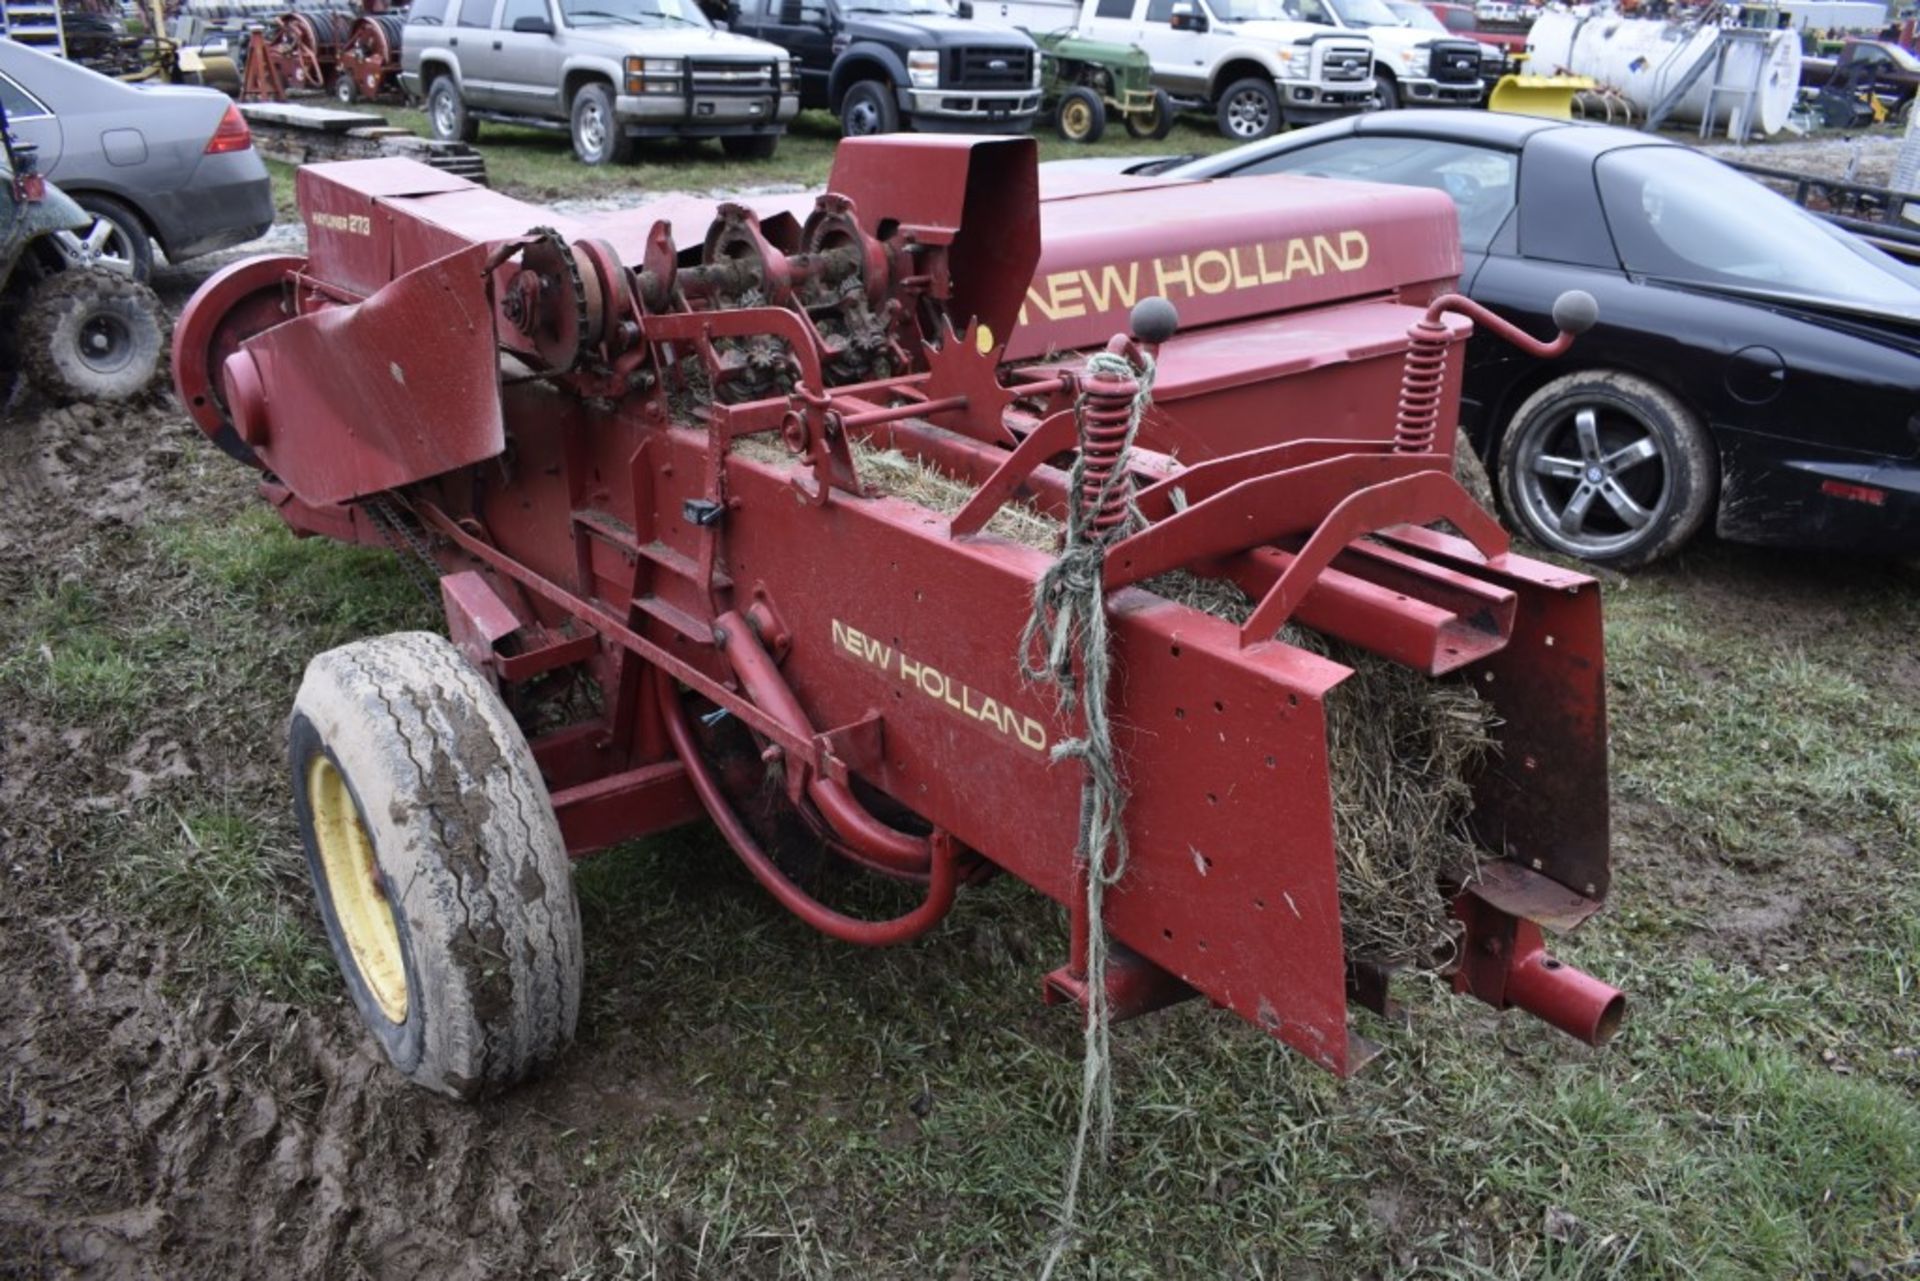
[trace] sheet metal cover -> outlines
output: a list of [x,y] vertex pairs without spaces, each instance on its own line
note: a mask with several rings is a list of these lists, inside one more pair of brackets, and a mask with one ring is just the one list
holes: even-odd
[[255,363],[266,395],[267,437],[255,446],[271,471],[308,503],[329,505],[389,490],[496,456],[505,448],[492,311],[482,271],[491,246],[478,244],[404,275],[357,305],[322,310],[274,327],[242,344]]
[[1441,192],[1367,183],[1273,175],[1191,184],[1156,186],[1045,201],[1041,206],[1041,254],[1007,352],[1011,360],[1099,344],[1124,329],[1133,303],[1158,293],[1177,305],[1184,329],[1393,291],[1416,284],[1455,281],[1463,270],[1456,210]]

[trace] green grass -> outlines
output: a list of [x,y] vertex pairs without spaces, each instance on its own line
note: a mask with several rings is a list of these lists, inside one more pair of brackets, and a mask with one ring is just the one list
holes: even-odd
[[[490,185],[517,197],[578,198],[629,190],[653,194],[677,190],[741,189],[783,184],[814,187],[825,183],[839,136],[838,122],[825,111],[808,111],[795,120],[770,161],[727,160],[717,142],[650,140],[639,143],[633,163],[615,167],[588,167],[574,160],[566,133],[483,123],[480,127],[480,148],[486,155]],[[1034,129],[1042,161],[1105,154],[1165,155],[1214,152],[1230,145],[1205,119],[1191,117],[1180,120],[1167,138],[1157,142],[1132,139],[1116,121],[1099,144],[1090,147],[1066,143],[1044,125]],[[381,109],[391,123],[428,136],[425,114],[405,109]]]

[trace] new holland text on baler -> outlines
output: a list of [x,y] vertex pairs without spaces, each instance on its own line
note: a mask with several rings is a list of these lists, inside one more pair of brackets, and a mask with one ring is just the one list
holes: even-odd
[[[1366,1057],[1348,1026],[1349,994],[1384,1001],[1378,968],[1344,948],[1327,723],[1350,667],[1277,635],[1286,623],[1434,679],[1467,682],[1489,706],[1494,746],[1468,779],[1478,867],[1458,869],[1455,986],[1498,1007],[1519,1006],[1595,1043],[1618,1024],[1621,994],[1547,955],[1540,928],[1569,928],[1599,907],[1609,881],[1602,645],[1595,583],[1522,557],[1450,476],[1465,303],[1446,294],[1461,266],[1451,207],[1438,193],[1271,178],[1212,186],[1116,178],[1041,192],[1029,140],[889,138],[842,143],[826,195],[743,206],[679,198],[554,229],[539,210],[405,160],[308,166],[298,176],[309,253],[237,263],[205,283],[177,326],[175,377],[188,412],[223,449],[262,470],[260,491],[295,531],[392,548],[432,562],[452,642],[417,633],[357,642],[314,659],[296,700],[291,732],[295,801],[330,936],[362,1015],[400,1069],[424,1085],[467,1097],[522,1077],[570,1037],[579,1000],[580,942],[567,858],[708,817],[772,897],[822,931],[855,944],[903,943],[935,927],[967,883],[1005,871],[1069,908],[1071,951],[1043,985],[1050,999],[1087,1001],[1090,934],[1112,943],[1101,979],[1115,1018],[1198,993],[1341,1074]],[[1131,857],[1093,924],[1083,892],[1081,764],[1052,753],[1086,726],[1021,674],[1022,633],[1059,549],[993,533],[1010,505],[1057,520],[1082,501],[1105,595],[1107,691]],[[852,866],[924,886],[921,904],[897,920],[858,920],[825,905],[782,852],[796,830]],[[966,495],[945,508],[862,483],[875,451],[907,456]],[[1225,619],[1160,589],[1171,573],[1234,584],[1252,608]],[[1130,445],[1127,428],[1149,367],[1152,403]]]

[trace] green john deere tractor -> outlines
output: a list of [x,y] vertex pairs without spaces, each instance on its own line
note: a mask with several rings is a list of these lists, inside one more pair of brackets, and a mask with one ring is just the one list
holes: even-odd
[[7,127],[4,105],[0,105],[0,406],[7,402],[16,373],[50,400],[108,402],[132,399],[150,389],[166,356],[167,314],[157,295],[129,275],[93,265],[74,233],[92,226],[94,218],[37,172],[33,147],[16,145]]
[[1174,107],[1166,91],[1153,87],[1151,65],[1146,52],[1134,46],[1094,40],[1067,33],[1034,36],[1044,58],[1043,85],[1046,106],[1061,137],[1071,142],[1094,143],[1102,137],[1110,114],[1120,115],[1130,136],[1141,139],[1163,139],[1174,124]]

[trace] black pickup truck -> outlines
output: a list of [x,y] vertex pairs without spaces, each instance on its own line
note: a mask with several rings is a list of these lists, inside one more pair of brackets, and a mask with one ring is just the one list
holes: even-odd
[[942,0],[727,0],[726,19],[730,30],[777,44],[794,55],[800,71],[802,108],[825,108],[838,114],[845,136],[860,136],[912,129],[920,131],[1022,133],[1029,131],[1041,105],[1040,54],[1029,36],[1013,28],[991,26],[959,16]]

